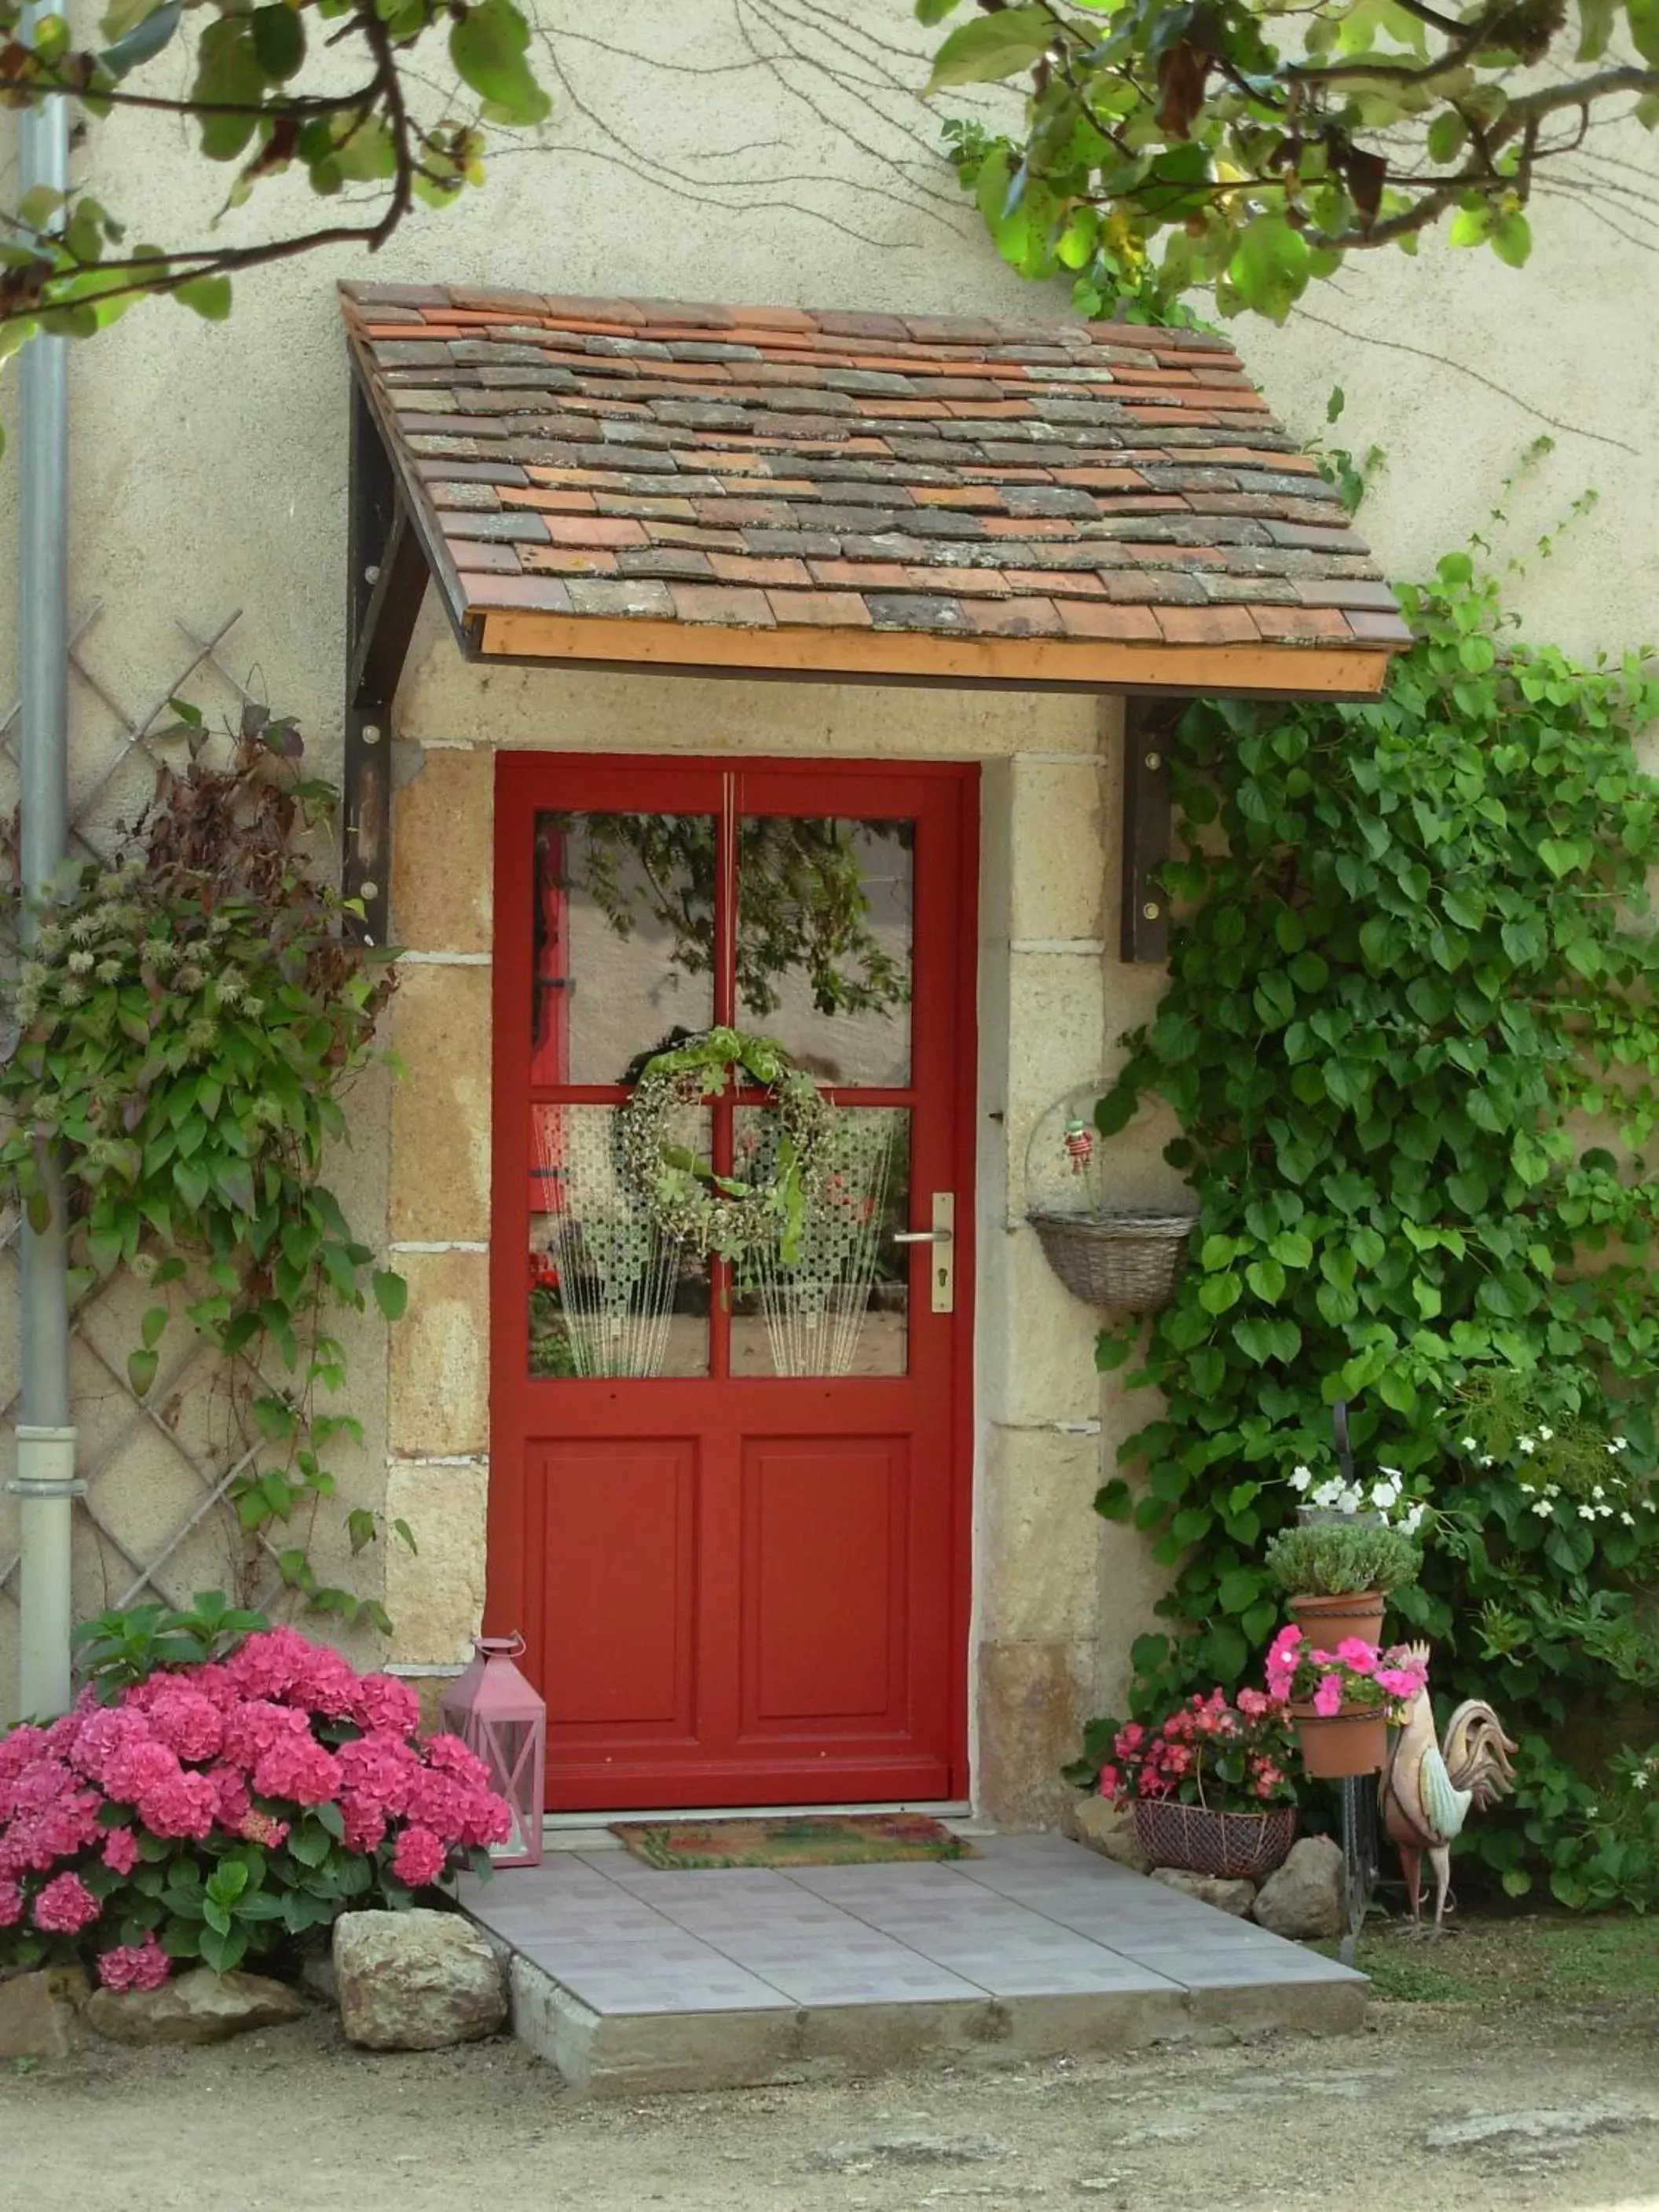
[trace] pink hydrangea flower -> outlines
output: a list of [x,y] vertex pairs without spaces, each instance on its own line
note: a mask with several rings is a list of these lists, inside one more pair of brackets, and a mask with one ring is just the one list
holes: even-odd
[[33,1900],[33,1915],[36,1925],[45,1932],[73,1935],[100,1916],[100,1904],[76,1874],[65,1871],[46,1884]]
[[252,1770],[262,1757],[281,1741],[313,1741],[308,1719],[302,1711],[264,1698],[252,1698],[228,1711],[223,1728],[223,1751],[226,1760],[245,1770]]
[[161,1837],[204,1838],[211,1832],[218,1810],[218,1791],[210,1777],[200,1772],[180,1772],[143,1792],[137,1803],[140,1818],[154,1834]]
[[343,1818],[343,1841],[349,1850],[369,1854],[378,1850],[384,1840],[389,1825],[385,1808],[373,1798],[348,1790],[343,1793],[340,1802]]
[[23,1903],[22,1891],[17,1881],[0,1876],[0,1927],[14,1925],[21,1918]]
[[426,1762],[430,1768],[450,1773],[472,1788],[488,1790],[493,1787],[490,1773],[483,1760],[453,1734],[441,1733],[429,1738],[423,1747]]
[[240,1832],[245,1838],[271,1849],[276,1848],[284,1841],[290,1831],[289,1824],[276,1819],[257,1808],[249,1808],[240,1822]]
[[392,1869],[398,1879],[414,1888],[437,1882],[444,1871],[447,1856],[447,1847],[440,1837],[423,1826],[411,1824],[400,1833],[392,1854]]
[[252,1802],[245,1778],[234,1766],[220,1762],[207,1769],[206,1778],[214,1785],[217,1798],[216,1816],[219,1825],[233,1832],[240,1832],[251,1808]]
[[[422,1771],[419,1754],[401,1737],[386,1731],[374,1731],[342,1746],[336,1754],[345,1788],[376,1803],[391,1814],[400,1815],[407,1812]],[[459,1773],[448,1761],[430,1759],[431,1767],[456,1776],[464,1786],[471,1786],[470,1778]],[[434,1744],[455,1740],[437,1738]]]
[[198,1690],[183,1683],[166,1682],[161,1693],[151,1699],[149,1707],[149,1723],[155,1736],[182,1759],[200,1762],[216,1757],[222,1745],[224,1721],[221,1709]]
[[331,1801],[338,1795],[342,1772],[337,1760],[307,1732],[298,1735],[282,1737],[258,1757],[252,1773],[252,1788],[259,1796],[285,1798],[306,1806]]
[[108,1795],[124,1802],[136,1803],[143,1796],[181,1779],[182,1769],[177,1755],[165,1745],[150,1738],[126,1741],[106,1763],[101,1780]]
[[369,1674],[356,1682],[351,1716],[365,1731],[382,1730],[406,1736],[415,1733],[421,1719],[418,1698],[410,1686],[386,1674]]
[[117,1946],[100,1954],[96,1963],[99,1978],[103,1986],[115,1990],[157,1989],[164,1984],[170,1974],[172,1962],[151,1933],[140,1946]]
[[118,1874],[125,1875],[132,1872],[140,1862],[138,1839],[130,1827],[117,1827],[107,1832],[101,1856],[104,1864]]

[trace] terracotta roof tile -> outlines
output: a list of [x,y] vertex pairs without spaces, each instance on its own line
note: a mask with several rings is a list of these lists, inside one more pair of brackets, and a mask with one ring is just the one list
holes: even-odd
[[908,316],[514,292],[486,287],[346,285],[343,305],[360,375],[439,571],[459,575],[458,618],[474,628],[489,611],[669,622],[715,629],[1048,640],[1057,654],[1091,642],[1158,647],[1296,646],[1311,690],[1325,649],[1372,664],[1408,638],[1392,595],[1311,461],[1273,419],[1227,343],[1205,333],[1012,318]]

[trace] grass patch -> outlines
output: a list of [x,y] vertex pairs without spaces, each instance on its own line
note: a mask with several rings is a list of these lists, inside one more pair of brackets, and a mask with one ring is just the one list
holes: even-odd
[[1407,1923],[1370,1922],[1358,1947],[1357,1965],[1371,1978],[1378,1997],[1395,2002],[1526,2003],[1608,2002],[1659,1998],[1659,1922],[1626,1914],[1594,1919],[1529,1915],[1451,1922],[1438,1940],[1410,1933]]

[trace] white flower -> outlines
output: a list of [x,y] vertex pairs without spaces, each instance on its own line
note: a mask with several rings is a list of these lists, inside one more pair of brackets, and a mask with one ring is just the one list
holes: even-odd
[[1611,1504],[1602,1504],[1594,1509],[1598,1518],[1612,1517],[1613,1509]]
[[1546,1441],[1553,1440],[1553,1430],[1547,1425],[1540,1423],[1538,1432],[1540,1438]]
[[1380,1465],[1379,1471],[1384,1477],[1398,1481],[1403,1480],[1403,1473],[1401,1469],[1385,1465]]
[[1607,1449],[1610,1454],[1616,1455],[1622,1453],[1628,1449],[1628,1440],[1621,1436],[1615,1436],[1607,1446]]
[[1414,1534],[1425,1518],[1425,1508],[1422,1503],[1413,1504],[1405,1516],[1401,1525],[1404,1532],[1408,1535]]
[[1629,1527],[1635,1527],[1634,1516],[1627,1510],[1622,1510],[1618,1516],[1623,1524]]
[[1596,1510],[1593,1505],[1582,1504],[1577,1508],[1580,1517],[1587,1521],[1592,1521],[1596,1518]]
[[1472,1452],[1477,1449],[1477,1439],[1472,1436],[1466,1435],[1461,1441],[1461,1447],[1463,1450]]
[[1299,1492],[1306,1492],[1311,1484],[1312,1477],[1310,1469],[1306,1465],[1297,1465],[1289,1479],[1290,1486]]
[[1371,1493],[1371,1502],[1374,1508],[1385,1512],[1393,1507],[1400,1499],[1401,1491],[1399,1483],[1391,1481],[1375,1486]]
[[1553,1517],[1554,1508],[1547,1500],[1540,1500],[1529,1510],[1540,1517]]
[[1481,1456],[1480,1464],[1483,1468],[1492,1467],[1496,1463],[1494,1455],[1488,1454]]
[[1636,1789],[1644,1790],[1649,1787],[1651,1778],[1651,1770],[1646,1766],[1637,1769],[1632,1778],[1632,1784]]
[[1357,1487],[1350,1486],[1341,1488],[1337,1503],[1340,1510],[1348,1514],[1358,1513],[1362,1504],[1362,1494]]
[[1517,1439],[1517,1447],[1522,1454],[1529,1455],[1534,1453],[1536,1449],[1535,1440],[1530,1437],[1522,1437]]
[[1313,1492],[1310,1502],[1316,1507],[1323,1509],[1332,1508],[1337,1505],[1342,1495],[1342,1486],[1339,1478],[1330,1478]]
[[1545,1486],[1545,1494],[1549,1498],[1553,1498],[1559,1495],[1559,1485],[1553,1483],[1549,1483]]
[[1605,1495],[1604,1486],[1599,1484],[1593,1486],[1591,1495],[1595,1500],[1600,1501]]

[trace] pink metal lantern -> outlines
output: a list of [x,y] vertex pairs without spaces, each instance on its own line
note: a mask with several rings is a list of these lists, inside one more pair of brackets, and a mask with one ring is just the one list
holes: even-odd
[[541,1864],[543,1855],[546,1720],[546,1705],[514,1662],[526,1647],[522,1635],[475,1640],[475,1660],[453,1684],[441,1703],[441,1718],[444,1729],[459,1736],[487,1765],[492,1787],[506,1800],[513,1812],[514,1829],[505,1844],[490,1848],[491,1862],[499,1868]]

